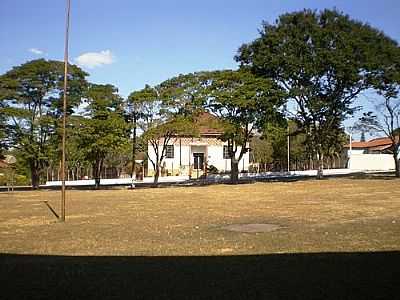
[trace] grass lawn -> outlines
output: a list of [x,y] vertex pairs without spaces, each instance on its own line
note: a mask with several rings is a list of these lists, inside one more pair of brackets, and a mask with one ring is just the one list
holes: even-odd
[[[177,256],[320,252],[339,252],[400,250],[400,180],[375,180],[333,179],[320,181],[306,181],[290,183],[259,183],[233,186],[223,185],[200,187],[168,188],[131,190],[67,191],[67,218],[65,224],[59,223],[44,203],[46,200],[58,213],[61,193],[54,191],[0,193],[0,253],[48,254],[57,255],[135,255],[158,256],[173,255]],[[279,225],[281,229],[265,233],[243,233],[226,231],[223,227],[228,224],[267,223]]]
[[[67,191],[67,223],[59,223],[44,203],[46,200],[58,213],[61,192],[47,191],[0,193],[0,284],[7,299],[84,299],[92,298],[133,299],[149,298],[154,299],[400,299],[400,180],[368,179],[349,179],[312,180],[287,183],[263,183],[198,187],[127,190]],[[279,230],[261,233],[246,233],[227,231],[226,225],[264,223],[279,225]]]

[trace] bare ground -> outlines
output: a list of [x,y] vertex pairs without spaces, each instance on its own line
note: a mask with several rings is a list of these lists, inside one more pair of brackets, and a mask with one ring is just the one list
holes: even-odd
[[[232,186],[226,185],[186,188],[145,189],[139,190],[67,191],[67,223],[59,223],[44,202],[59,212],[60,192],[49,191],[0,193],[0,299],[250,299],[324,299],[400,299],[400,180],[337,179],[288,183],[261,183]],[[279,225],[279,230],[262,233],[246,233],[227,231],[225,227],[231,225],[260,223]]]

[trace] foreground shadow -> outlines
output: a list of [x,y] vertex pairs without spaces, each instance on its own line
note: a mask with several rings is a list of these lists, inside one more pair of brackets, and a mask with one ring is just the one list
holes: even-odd
[[180,257],[93,257],[47,256],[0,254],[0,273],[1,299],[165,299],[336,299],[400,299],[400,252],[375,252],[373,253],[323,253],[240,256]]
[[359,180],[364,179],[369,180],[373,179],[374,180],[394,180],[398,179],[395,175],[395,173],[393,172],[386,172],[382,173],[370,173],[372,174],[362,173],[354,174],[351,176],[349,176],[349,178]]

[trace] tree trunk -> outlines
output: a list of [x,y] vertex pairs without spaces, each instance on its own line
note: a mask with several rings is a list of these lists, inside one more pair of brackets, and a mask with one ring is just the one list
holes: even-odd
[[155,170],[154,179],[153,185],[155,188],[158,184],[158,181],[160,173],[160,168],[158,164],[155,166]]
[[238,183],[239,175],[238,161],[236,159],[232,159],[231,157],[231,182],[232,184],[236,184]]
[[323,177],[323,156],[319,154],[318,153],[317,162],[317,179],[322,179]]
[[400,160],[398,159],[398,155],[397,151],[395,151],[393,152],[393,156],[395,163],[395,176],[398,178],[400,178]]
[[40,180],[39,170],[37,166],[34,162],[31,162],[30,165],[31,175],[31,179],[32,187],[33,189],[37,189],[39,188]]
[[137,123],[136,119],[136,115],[134,115],[133,120],[133,131],[132,148],[132,161],[131,176],[132,180],[135,179],[135,166],[136,148],[136,143],[137,143],[136,139]]
[[95,182],[95,189],[99,189],[100,185],[101,173],[103,165],[102,160],[98,161],[96,161],[93,166],[93,175]]

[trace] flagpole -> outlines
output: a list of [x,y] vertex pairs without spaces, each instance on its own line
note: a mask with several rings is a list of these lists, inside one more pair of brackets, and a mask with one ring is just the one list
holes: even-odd
[[60,221],[65,223],[65,189],[66,191],[65,182],[65,172],[66,150],[66,126],[67,104],[67,85],[68,77],[67,79],[68,69],[68,52],[69,32],[70,10],[70,0],[66,0],[67,4],[66,11],[66,15],[65,38],[64,61],[64,82],[63,105],[63,119],[62,124],[63,122],[62,131],[62,156],[61,167],[62,171],[61,174],[62,185],[61,198],[61,212]]

